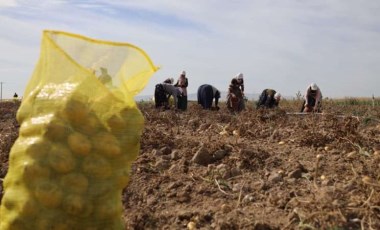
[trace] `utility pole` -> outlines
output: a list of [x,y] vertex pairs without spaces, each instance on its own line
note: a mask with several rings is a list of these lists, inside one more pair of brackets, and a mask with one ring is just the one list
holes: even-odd
[[375,105],[375,97],[373,93],[372,98],[372,106],[374,109]]

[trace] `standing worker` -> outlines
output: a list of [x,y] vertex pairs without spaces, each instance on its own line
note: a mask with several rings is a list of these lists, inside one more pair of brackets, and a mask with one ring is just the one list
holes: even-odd
[[174,86],[178,87],[180,90],[180,95],[178,98],[178,109],[185,111],[187,108],[187,95],[188,79],[186,76],[186,72],[184,71],[183,70],[177,82]]
[[243,110],[244,108],[244,103],[243,94],[241,90],[237,79],[235,78],[234,77],[231,81],[231,83],[229,86],[227,98],[227,108],[232,112],[239,112]]
[[[239,73],[232,79],[234,80],[235,78],[236,86],[239,88],[241,96],[242,96],[242,100],[239,100],[239,111],[245,109],[245,103],[247,100],[247,99],[244,95],[244,77],[243,73]],[[232,81],[231,82],[232,84]]]
[[239,88],[240,88],[243,95],[244,97],[244,78],[243,80],[244,76],[243,73],[240,73],[235,76],[235,77],[237,81]]
[[15,92],[13,96],[13,100],[16,101],[18,100],[18,94]]
[[301,112],[321,112],[322,100],[322,94],[320,88],[314,83],[313,83],[307,88],[304,98],[305,96],[304,101],[301,110]]
[[215,109],[217,110],[219,109],[218,105],[218,101],[220,97],[220,91],[213,86],[208,84],[202,84],[198,89],[197,96],[198,100],[198,104],[200,104],[203,108],[204,109],[211,109],[213,100],[215,99]]

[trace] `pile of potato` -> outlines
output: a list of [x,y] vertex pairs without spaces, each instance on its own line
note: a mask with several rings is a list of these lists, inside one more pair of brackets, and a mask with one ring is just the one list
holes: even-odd
[[10,151],[10,161],[8,173],[3,183],[5,191],[0,209],[0,229],[98,229],[124,229],[122,214],[123,209],[121,198],[122,190],[128,183],[131,163],[137,157],[140,146],[140,139],[143,126],[143,117],[136,106],[119,106],[123,103],[111,103],[116,100],[110,95],[95,99],[91,99],[78,93],[64,94],[71,86],[63,84],[50,84],[36,91],[33,96],[25,100],[18,111],[17,118],[20,124],[19,137]]

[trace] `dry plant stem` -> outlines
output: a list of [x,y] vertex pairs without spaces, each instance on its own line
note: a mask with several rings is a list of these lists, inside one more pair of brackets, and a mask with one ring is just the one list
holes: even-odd
[[316,228],[309,224],[300,223],[298,226],[299,228],[304,229],[309,229],[316,230]]
[[240,190],[238,200],[236,208],[237,206],[237,209],[240,205],[241,199],[242,191],[246,182],[246,180],[241,187]]
[[294,218],[288,222],[284,227],[283,229],[285,230],[286,229],[290,229],[290,226],[297,220]]
[[370,215],[369,218],[369,226],[370,230],[374,230],[372,227],[372,219]]
[[361,206],[362,207],[366,205],[371,206],[370,203],[370,201],[373,195],[374,191],[374,189],[371,189],[371,192],[368,198]]
[[318,170],[319,166],[320,158],[317,158],[316,166],[315,170],[314,181],[314,186],[317,188],[318,187],[316,182],[318,174]]
[[196,182],[196,178],[195,180],[194,175],[195,174],[191,173],[190,178],[195,182]]
[[145,116],[144,117],[149,121],[151,121],[150,117],[151,117],[149,113],[148,112],[144,112]]
[[363,216],[363,217],[360,223],[361,223],[361,230],[365,230],[364,222],[365,220],[365,216]]
[[217,179],[214,179],[218,187],[218,188],[222,193],[227,195],[232,196],[232,194],[230,194],[221,189],[219,182],[218,183]]
[[376,210],[380,211],[380,206],[372,206],[369,208],[374,209],[378,209]]
[[345,216],[343,214],[341,210],[341,209],[338,208],[338,213],[339,213],[341,218],[343,222],[347,222],[347,220]]
[[236,175],[238,176],[234,176],[227,179],[229,181],[243,177],[243,175]]
[[353,164],[351,162],[351,168],[354,174],[354,176],[353,180],[356,180],[354,179],[358,177],[358,175],[355,169],[354,168]]
[[367,182],[362,182],[365,184],[370,185],[375,187],[379,187],[380,189],[380,184],[373,183]]
[[211,182],[211,180],[203,177],[199,175],[198,177],[202,179],[203,181],[207,182]]
[[340,138],[340,139],[348,141],[352,146],[358,148],[358,151],[361,152],[362,150],[361,146],[352,142],[352,141],[347,138]]

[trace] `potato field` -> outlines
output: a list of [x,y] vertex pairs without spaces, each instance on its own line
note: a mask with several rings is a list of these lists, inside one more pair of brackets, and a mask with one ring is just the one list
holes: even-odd
[[[157,110],[152,103],[141,101],[138,105],[145,119],[145,125],[141,140],[140,154],[132,166],[131,179],[123,192],[124,220],[127,229],[380,229],[380,106],[353,104],[336,104],[333,100],[323,101],[323,114],[299,114],[300,101],[283,100],[280,104],[281,109],[271,110],[255,110],[252,101],[248,101],[246,110],[238,114],[230,114],[222,102],[221,109],[217,111],[202,110],[195,102],[190,102],[188,110],[184,112],[176,112],[172,110]],[[0,202],[3,194],[2,182],[8,170],[9,151],[18,136],[19,126],[15,118],[19,103],[11,101],[0,102]]]

